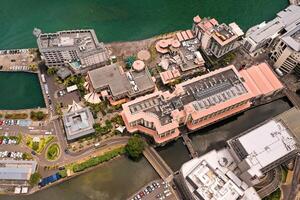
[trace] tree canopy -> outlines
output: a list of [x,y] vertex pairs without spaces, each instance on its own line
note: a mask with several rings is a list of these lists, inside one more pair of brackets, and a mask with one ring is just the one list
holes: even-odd
[[37,185],[39,182],[41,178],[41,175],[37,172],[36,172],[32,174],[30,178],[29,183],[31,186]]
[[145,141],[138,135],[134,135],[129,139],[128,143],[125,148],[125,150],[129,157],[133,159],[134,160],[136,160],[140,158],[144,149],[146,145]]

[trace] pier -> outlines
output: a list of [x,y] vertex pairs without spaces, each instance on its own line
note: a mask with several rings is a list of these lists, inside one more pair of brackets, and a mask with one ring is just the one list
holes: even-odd
[[147,146],[143,152],[143,154],[148,161],[156,171],[163,180],[168,182],[172,180],[173,178],[173,172],[172,170],[167,164],[160,156],[157,152],[153,147]]

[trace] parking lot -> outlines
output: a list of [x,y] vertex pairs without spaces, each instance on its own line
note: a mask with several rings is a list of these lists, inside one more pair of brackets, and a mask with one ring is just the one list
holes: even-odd
[[[20,49],[18,50],[4,50],[0,51],[0,61],[2,70],[21,70],[22,67],[28,66],[33,62],[34,56],[28,49]],[[13,68],[11,67],[15,67],[15,69]]]
[[50,135],[52,134],[54,130],[53,130],[48,126],[50,125],[44,126],[44,124],[43,123],[34,123],[30,120],[0,120],[0,136],[6,136],[8,137],[17,136],[21,133],[24,133],[34,135]]
[[162,180],[157,180],[152,182],[151,182],[142,188],[128,199],[129,200],[142,200],[140,199],[147,200],[156,200],[154,199],[161,200],[170,200],[175,199],[170,185]]

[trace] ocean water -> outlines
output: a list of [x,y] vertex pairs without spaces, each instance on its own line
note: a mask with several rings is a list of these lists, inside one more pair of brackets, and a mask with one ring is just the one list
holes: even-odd
[[53,32],[66,29],[93,28],[96,30],[98,38],[104,42],[137,40],[147,38],[158,34],[177,30],[190,28],[192,23],[192,17],[196,15],[214,17],[221,22],[229,22],[236,21],[245,32],[250,27],[263,21],[272,19],[278,11],[284,8],[288,5],[288,0],[50,0],[0,0],[0,49],[36,47],[36,42],[32,32],[34,27],[40,28],[45,32]]

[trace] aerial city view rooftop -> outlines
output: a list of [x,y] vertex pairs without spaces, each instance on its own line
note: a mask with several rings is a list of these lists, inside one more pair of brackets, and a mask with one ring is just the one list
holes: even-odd
[[[39,199],[52,200],[201,200],[286,200],[300,199],[299,187],[300,183],[300,0],[251,0],[243,2],[212,0],[192,1],[189,5],[178,0],[150,1],[127,0],[123,2],[99,0],[92,3],[80,0],[61,2],[42,2],[13,0],[9,2],[1,2],[0,14],[4,28],[0,32],[3,39],[0,43],[0,111],[0,200],[35,200]],[[24,10],[9,17],[11,7],[17,5]],[[69,15],[59,8],[65,7],[69,10]],[[224,4],[220,8],[216,11],[216,4]]]

